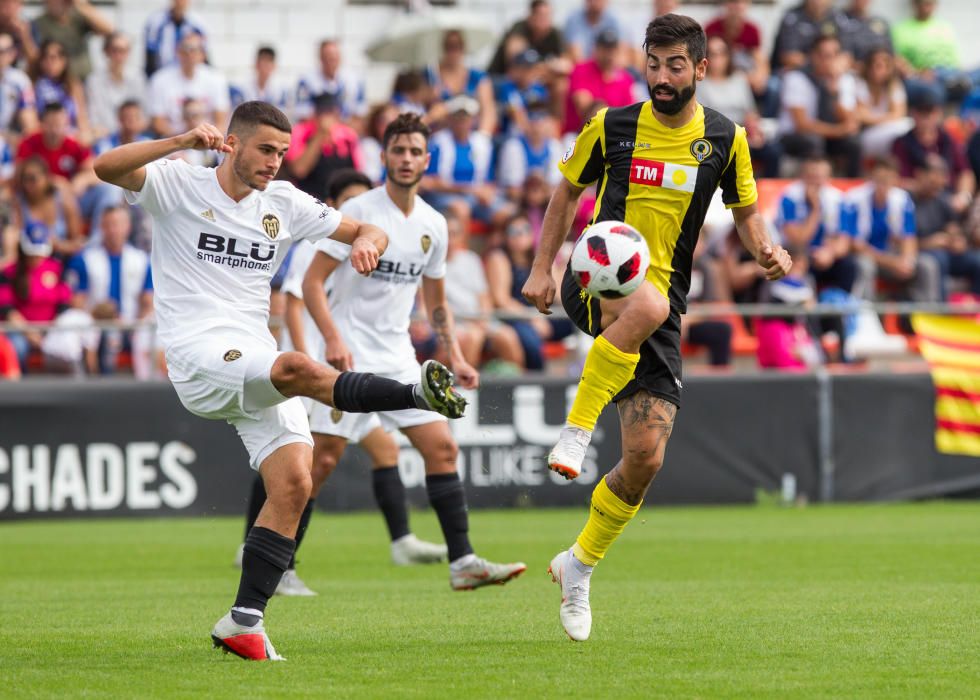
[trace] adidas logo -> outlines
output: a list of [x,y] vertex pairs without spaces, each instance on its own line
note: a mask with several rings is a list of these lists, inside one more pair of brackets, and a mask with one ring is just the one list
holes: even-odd
[[213,212],[210,208],[200,213],[203,218],[212,222],[215,222],[215,217]]

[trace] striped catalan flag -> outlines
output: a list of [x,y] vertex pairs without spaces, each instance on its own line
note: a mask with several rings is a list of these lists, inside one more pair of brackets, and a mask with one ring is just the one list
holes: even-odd
[[948,317],[925,314],[914,314],[911,322],[918,338],[922,354],[929,364],[936,391],[936,449],[944,453],[980,456],[980,322],[972,318]]

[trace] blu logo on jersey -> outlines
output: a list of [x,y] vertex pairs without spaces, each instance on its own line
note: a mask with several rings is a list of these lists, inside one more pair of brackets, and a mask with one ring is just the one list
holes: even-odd
[[199,236],[197,259],[219,264],[224,264],[234,268],[241,268],[267,270],[271,270],[271,262],[275,256],[278,244],[273,243],[265,244],[258,242],[247,243],[235,238],[201,232]]
[[638,158],[633,158],[630,165],[630,175],[629,179],[630,183],[676,190],[687,192],[694,192],[698,171],[697,167],[687,166],[671,163]]

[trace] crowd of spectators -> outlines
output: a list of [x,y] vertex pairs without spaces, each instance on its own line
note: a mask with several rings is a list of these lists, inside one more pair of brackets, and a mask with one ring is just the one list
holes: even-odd
[[[139,42],[119,31],[89,0],[44,0],[42,14],[27,22],[20,0],[0,0],[0,319],[9,325],[0,336],[0,377],[29,372],[112,373],[127,355],[137,373],[153,373],[153,340],[141,332],[79,332],[95,320],[152,318],[152,278],[147,255],[153,234],[139,210],[126,206],[120,189],[97,181],[92,157],[120,144],[179,133],[205,120],[224,130],[236,104],[257,98],[278,105],[294,120],[294,131],[281,176],[323,199],[334,177],[354,169],[381,183],[380,133],[400,111],[419,112],[432,129],[430,168],[423,181],[423,197],[447,215],[451,235],[450,298],[461,318],[459,334],[470,361],[493,360],[500,371],[540,370],[573,328],[560,318],[518,318],[527,311],[520,294],[562,156],[582,124],[599,110],[648,98],[640,33],[617,16],[606,0],[587,0],[559,24],[548,0],[531,0],[526,16],[504,31],[487,67],[473,65],[464,31],[445,31],[434,65],[402,67],[385,102],[369,103],[363,78],[345,67],[342,42],[332,37],[311,48],[311,69],[293,82],[277,70],[275,46],[258,46],[250,78],[232,82],[208,58],[209,28],[183,0],[173,0],[149,17]],[[725,0],[707,27],[709,68],[698,90],[699,101],[746,126],[757,178],[781,178],[780,191],[764,186],[762,205],[777,238],[792,251],[797,264],[789,281],[772,286],[745,255],[723,215],[707,227],[697,254],[693,299],[719,303],[769,301],[788,304],[786,318],[757,326],[729,317],[684,324],[688,347],[707,346],[711,363],[726,364],[737,336],[756,333],[763,366],[800,366],[828,358],[817,334],[837,334],[839,359],[850,359],[846,341],[855,323],[830,319],[815,327],[799,326],[796,307],[815,301],[897,299],[940,301],[980,292],[980,207],[974,199],[980,165],[980,71],[961,64],[955,34],[934,0],[910,0],[909,16],[892,23],[874,14],[871,0],[852,0],[843,8],[828,0],[806,0],[787,11],[770,37],[751,20],[749,0]],[[676,0],[655,0],[652,15],[684,10]],[[573,233],[588,221],[595,199],[585,195]],[[215,165],[215,154],[192,152],[176,156],[203,165]],[[104,60],[93,61],[88,49],[90,35],[100,36]],[[52,321],[56,330],[47,335],[17,324]],[[771,342],[800,346],[773,353]],[[429,347],[423,333],[417,333],[420,350]],[[131,55],[141,41],[143,62]]]

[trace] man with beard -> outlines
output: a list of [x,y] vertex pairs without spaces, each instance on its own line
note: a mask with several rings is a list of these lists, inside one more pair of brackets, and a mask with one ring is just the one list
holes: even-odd
[[714,191],[720,186],[741,240],[771,280],[782,278],[792,266],[788,252],[771,242],[756,203],[757,196],[745,130],[717,112],[699,105],[695,97],[696,82],[703,79],[707,68],[705,35],[700,25],[689,17],[670,14],[652,20],[645,34],[646,77],[651,100],[625,107],[602,110],[585,125],[560,165],[564,178],[553,195],[544,220],[541,241],[523,295],[546,315],[557,291],[549,269],[574,219],[580,195],[590,183],[599,182],[593,221],[623,220],[643,233],[651,252],[645,283],[632,295],[615,301],[588,296],[566,269],[561,291],[562,305],[581,330],[595,337],[584,367],[573,405],[558,442],[547,458],[549,468],[570,479],[579,476],[599,413],[611,401],[617,402],[621,422],[622,460],[599,482],[593,493],[588,522],[572,548],[552,559],[550,572],[563,591],[559,617],[570,639],[587,640],[591,629],[589,586],[592,570],[638,509],[661,464],[681,396],[680,316],[685,310],[695,245]]
[[[297,352],[280,353],[268,327],[270,280],[293,242],[331,237],[350,246],[351,267],[360,274],[370,274],[389,243],[384,230],[346,216],[283,181],[274,181],[289,144],[291,125],[285,115],[272,105],[251,101],[234,110],[227,137],[208,123],[171,138],[125,144],[100,155],[94,166],[100,179],[123,188],[130,204],[140,204],[154,219],[152,263],[158,336],[165,348],[169,376],[184,407],[200,417],[224,420],[235,426],[249,454],[251,466],[262,475],[268,498],[245,541],[239,590],[233,608],[217,622],[211,634],[214,645],[250,660],[280,660],[263,629],[264,611],[295,550],[297,527],[310,496],[313,441],[304,407],[298,397],[305,396],[349,413],[394,409],[428,409],[459,418],[466,403],[453,389],[451,372],[435,362],[422,367],[422,384],[410,385],[369,374],[338,371]],[[165,159],[180,150],[216,150],[226,157],[216,169]]]
[[[372,223],[390,232],[389,245],[377,268],[366,277],[348,273],[349,266],[340,266],[352,254],[350,245],[321,240],[303,281],[303,298],[324,339],[327,360],[339,370],[369,371],[394,380],[418,373],[418,365],[408,329],[419,286],[432,329],[442,345],[463,388],[477,388],[480,375],[465,359],[455,336],[453,316],[446,299],[445,281],[448,241],[447,220],[418,195],[419,183],[429,164],[428,128],[415,113],[402,113],[385,129],[382,141],[385,184],[345,202],[341,210],[346,215]],[[389,410],[370,415],[346,414],[315,404],[309,416],[314,438],[313,492],[317,491],[335,467],[349,440],[358,441],[378,426],[402,432],[424,459],[429,501],[440,523],[448,550],[450,585],[455,591],[505,583],[526,570],[524,563],[495,564],[477,556],[469,542],[465,493],[456,466],[458,449],[445,419],[420,410]],[[375,489],[393,539],[409,536],[404,490],[395,466],[375,475]],[[324,289],[329,276],[333,282],[329,306]]]

